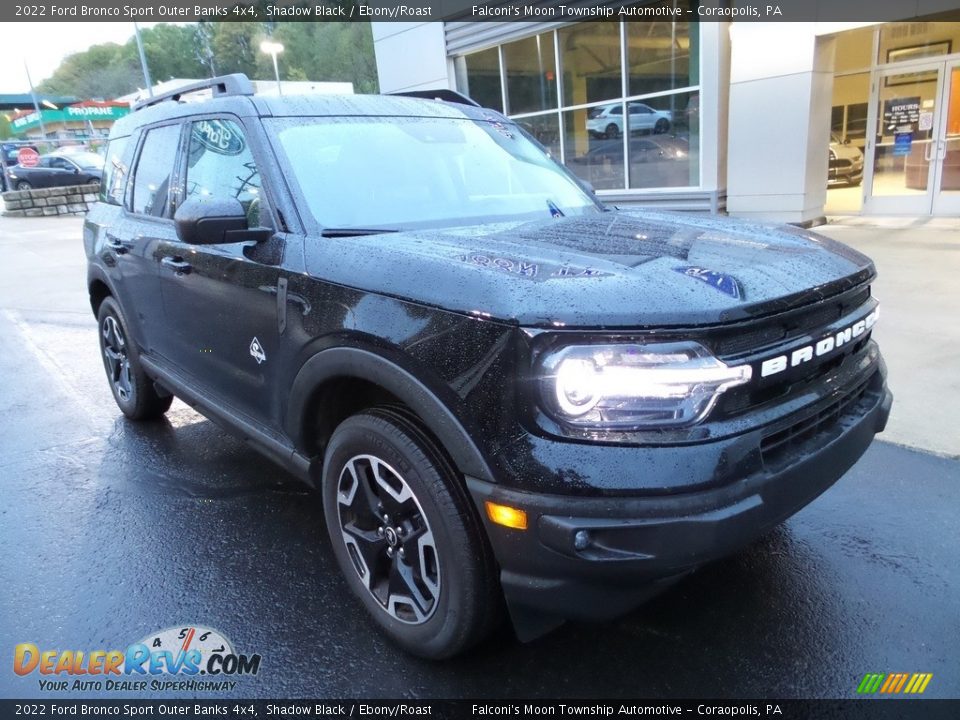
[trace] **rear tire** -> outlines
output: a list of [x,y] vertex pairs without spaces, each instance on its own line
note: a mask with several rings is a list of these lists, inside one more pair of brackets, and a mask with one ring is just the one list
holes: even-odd
[[466,650],[487,635],[499,620],[503,603],[495,562],[478,518],[454,468],[439,448],[414,420],[391,408],[377,408],[349,417],[335,430],[326,448],[322,486],[325,518],[336,559],[349,586],[385,634],[410,653],[429,659],[445,659]]
[[666,119],[662,118],[655,122],[654,133],[659,134],[665,133],[669,130],[670,124]]
[[169,409],[173,399],[172,395],[161,396],[157,393],[152,380],[147,376],[140,364],[140,357],[136,345],[130,338],[122,311],[111,296],[102,301],[98,312],[99,344],[108,381],[115,400],[122,413],[131,420],[148,420],[160,417]]

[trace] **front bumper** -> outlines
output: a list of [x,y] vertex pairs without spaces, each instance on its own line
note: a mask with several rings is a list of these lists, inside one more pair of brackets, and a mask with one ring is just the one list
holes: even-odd
[[[501,570],[501,583],[514,619],[533,612],[559,618],[600,620],[620,616],[703,563],[734,553],[811,502],[841,477],[863,454],[876,434],[884,429],[893,402],[881,367],[862,391],[831,409],[817,408],[793,426],[801,429],[792,437],[772,436],[777,445],[758,471],[719,487],[692,492],[640,497],[581,497],[521,492],[468,477],[468,486],[484,522]],[[523,532],[490,523],[485,511],[486,499],[527,511],[528,529]],[[656,453],[658,448],[637,448],[638,453]],[[758,453],[764,443],[758,434]]]

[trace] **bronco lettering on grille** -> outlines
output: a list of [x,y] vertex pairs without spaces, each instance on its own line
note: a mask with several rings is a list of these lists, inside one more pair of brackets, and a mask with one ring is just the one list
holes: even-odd
[[814,343],[798,348],[790,353],[777,356],[766,360],[762,362],[760,376],[765,377],[776,374],[826,355],[857,338],[873,327],[879,316],[879,308],[875,308],[871,313],[861,320],[835,333],[829,335]]

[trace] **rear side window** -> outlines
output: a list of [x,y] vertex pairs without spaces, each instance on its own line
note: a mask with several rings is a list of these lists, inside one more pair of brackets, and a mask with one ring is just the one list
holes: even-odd
[[125,155],[129,142],[129,136],[112,139],[109,143],[106,151],[101,188],[100,201],[116,205],[122,205],[129,170]]
[[191,128],[185,188],[186,197],[217,198],[235,198],[239,200],[248,216],[250,226],[259,226],[260,202],[260,177],[242,128],[238,123],[227,119],[206,119],[192,123]]
[[180,137],[180,125],[171,125],[148,130],[133,178],[133,212],[165,218],[169,213],[169,201],[171,180]]

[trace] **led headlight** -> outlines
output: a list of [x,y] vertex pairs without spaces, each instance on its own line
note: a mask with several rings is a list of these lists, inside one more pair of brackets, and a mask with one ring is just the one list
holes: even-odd
[[723,391],[750,381],[753,369],[748,365],[729,366],[713,356],[701,344],[681,343],[580,345],[568,346],[548,354],[540,363],[541,391],[546,406],[556,418],[570,425],[589,428],[639,429],[657,427],[674,427],[692,424],[703,420]]

